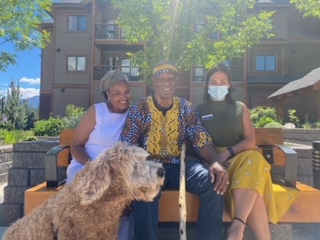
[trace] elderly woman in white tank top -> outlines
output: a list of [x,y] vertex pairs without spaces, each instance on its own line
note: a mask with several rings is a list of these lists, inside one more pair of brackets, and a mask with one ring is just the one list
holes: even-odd
[[[118,141],[121,132],[124,125],[131,98],[131,92],[128,83],[127,77],[121,71],[113,70],[103,76],[101,80],[101,89],[104,96],[105,102],[98,103],[93,105],[89,108],[77,127],[75,133],[74,137],[71,143],[71,149],[72,159],[67,171],[67,184],[71,183],[78,172],[85,167],[85,163],[89,161],[94,161],[99,154],[111,147]],[[133,238],[133,218],[129,213],[129,216],[122,216],[119,231],[119,240],[128,240]]]

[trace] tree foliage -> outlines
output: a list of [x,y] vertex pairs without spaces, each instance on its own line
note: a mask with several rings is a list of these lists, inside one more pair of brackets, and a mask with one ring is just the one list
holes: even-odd
[[295,4],[296,8],[302,12],[304,12],[304,16],[312,16],[320,18],[320,1],[318,0],[290,0],[291,3]]
[[[120,14],[118,24],[124,29],[125,35],[129,42],[133,43],[139,40],[143,40],[147,42],[147,50],[129,54],[138,65],[146,72],[150,71],[150,68],[160,60],[167,59],[173,61],[179,66],[188,70],[191,66],[202,65],[208,68],[225,61],[229,59],[241,57],[248,48],[258,43],[264,37],[268,37],[272,36],[272,12],[254,10],[257,0],[178,0],[180,1],[162,0],[112,0],[113,5],[119,10]],[[219,36],[217,40],[214,36]]]
[[16,85],[14,80],[12,80],[10,84],[10,88],[8,88],[7,92],[6,101],[4,107],[4,114],[6,117],[9,124],[8,127],[10,129],[25,129],[28,121],[28,105],[27,101],[22,100],[22,96],[20,92],[19,85]]
[[16,63],[15,59],[16,55],[12,52],[8,52],[6,46],[9,42],[14,45],[15,52],[23,51],[37,47],[44,47],[48,42],[50,36],[48,32],[37,29],[47,15],[47,11],[51,10],[51,0],[0,0],[0,7],[1,11],[0,16],[0,71],[5,71],[8,66]]

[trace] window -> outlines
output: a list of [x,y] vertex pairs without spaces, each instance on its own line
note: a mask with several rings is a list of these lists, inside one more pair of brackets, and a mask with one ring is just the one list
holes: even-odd
[[73,72],[84,71],[86,70],[86,57],[74,56],[68,56],[67,59],[67,71]]
[[139,75],[139,71],[138,67],[132,67],[131,64],[130,59],[124,59],[126,58],[122,59],[121,60],[121,71],[126,74],[129,80],[135,80]]
[[200,66],[198,66],[194,68],[194,81],[197,82],[204,82],[205,80],[205,76],[206,72],[204,67]]
[[255,70],[258,71],[265,71],[274,72],[277,70],[276,66],[277,62],[276,55],[256,55],[255,60]]
[[80,32],[84,32],[87,31],[87,16],[68,16],[68,31]]

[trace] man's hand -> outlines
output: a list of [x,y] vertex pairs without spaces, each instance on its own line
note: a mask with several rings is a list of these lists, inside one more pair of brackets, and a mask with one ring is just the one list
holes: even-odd
[[217,161],[217,162],[212,163],[209,167],[211,182],[215,182],[214,185],[214,190],[219,194],[223,195],[226,190],[227,190],[229,182],[229,176],[227,171],[223,166],[222,164]]

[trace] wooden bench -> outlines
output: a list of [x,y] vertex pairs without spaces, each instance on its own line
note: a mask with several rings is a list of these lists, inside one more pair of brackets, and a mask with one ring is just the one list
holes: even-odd
[[[298,197],[282,219],[281,218],[280,223],[315,223],[320,222],[320,208],[317,206],[320,201],[320,191],[310,186],[297,182],[297,153],[292,149],[283,145],[283,136],[282,129],[266,129],[261,128],[255,129],[256,137],[257,151],[261,152],[273,167],[280,167],[284,168],[284,173],[281,180],[284,185],[296,187],[300,192]],[[70,161],[69,145],[74,134],[74,130],[69,129],[61,131],[59,145],[48,151],[45,158],[46,164],[46,177],[47,181],[25,191],[25,214],[27,214],[33,209],[39,205],[62,188],[63,182],[58,182],[58,167],[67,167]],[[179,191],[163,190],[159,205],[160,209],[159,222],[179,222],[179,205],[178,201]],[[187,222],[196,222],[197,220],[199,201],[197,196],[187,193],[186,197],[187,207]],[[231,220],[227,208],[225,208],[223,220],[227,222]]]

